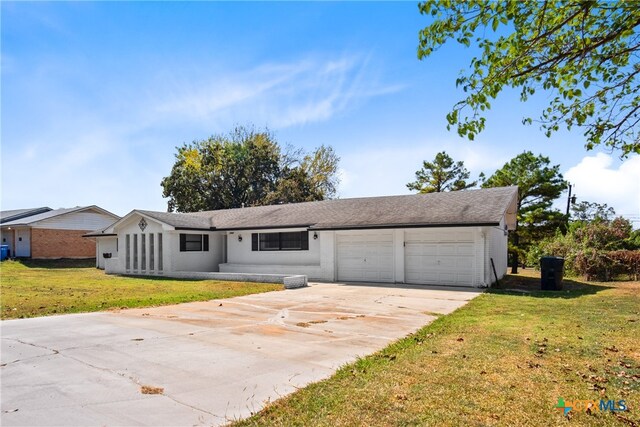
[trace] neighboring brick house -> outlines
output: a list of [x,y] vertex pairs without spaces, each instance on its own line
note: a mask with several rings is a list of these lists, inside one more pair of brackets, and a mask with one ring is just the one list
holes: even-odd
[[10,257],[21,257],[38,259],[73,258],[96,258],[96,246],[94,240],[81,237],[86,233],[103,228],[116,221],[119,217],[95,205],[90,206],[60,209],[42,208],[13,210],[0,212],[1,244],[9,246]]

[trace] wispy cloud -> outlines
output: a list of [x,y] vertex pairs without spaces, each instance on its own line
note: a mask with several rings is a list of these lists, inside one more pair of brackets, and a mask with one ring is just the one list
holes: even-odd
[[[225,131],[238,123],[252,123],[275,130],[327,120],[359,106],[371,98],[402,90],[402,86],[383,83],[366,55],[342,55],[323,57],[310,55],[302,59],[262,64],[237,72],[214,71],[207,75],[205,65],[182,71],[177,68],[164,68],[142,80],[121,81],[115,78],[110,85],[97,84],[102,80],[87,73],[78,76],[72,67],[60,62],[49,60],[34,68],[21,68],[13,80],[16,93],[27,94],[29,99],[43,99],[37,104],[26,104],[20,108],[33,114],[20,116],[26,121],[19,125],[13,120],[3,129],[2,202],[14,207],[31,205],[33,200],[55,207],[97,203],[122,214],[135,207],[164,210],[166,205],[161,196],[160,180],[170,171],[175,146],[183,141],[204,136],[201,132],[212,133]],[[29,165],[29,173],[25,173],[24,165]]]
[[229,120],[234,123],[246,121],[261,124],[266,124],[275,129],[327,120],[362,103],[368,98],[389,94],[402,90],[402,85],[382,83],[372,68],[366,55],[345,55],[339,58],[322,59],[317,57],[288,62],[266,64],[232,75],[214,75],[203,81],[192,81],[187,78],[172,78],[167,88],[161,91],[160,99],[154,108],[149,110],[146,118],[149,123],[170,121],[211,122]]

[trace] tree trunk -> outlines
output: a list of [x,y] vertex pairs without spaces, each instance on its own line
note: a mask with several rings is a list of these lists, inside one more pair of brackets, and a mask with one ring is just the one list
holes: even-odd
[[517,274],[518,272],[518,265],[519,261],[518,250],[519,238],[517,230],[513,231],[513,246],[517,249],[513,252],[512,259],[511,274]]

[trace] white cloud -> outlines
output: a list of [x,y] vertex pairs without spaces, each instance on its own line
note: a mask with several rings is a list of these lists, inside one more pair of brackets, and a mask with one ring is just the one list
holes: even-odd
[[603,153],[599,153],[594,156],[586,156],[576,165],[568,169],[564,175],[565,179],[575,185],[574,192],[577,196],[579,201],[587,201],[607,204],[615,209],[617,214],[636,217],[640,216],[640,156],[633,156],[621,162],[616,160],[611,156]]

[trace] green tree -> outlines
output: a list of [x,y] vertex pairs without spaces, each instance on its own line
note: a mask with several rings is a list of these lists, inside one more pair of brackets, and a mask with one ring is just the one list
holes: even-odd
[[606,204],[599,204],[586,201],[583,201],[579,203],[571,206],[571,216],[573,220],[580,221],[592,221],[598,219],[609,221],[615,216],[615,210]]
[[416,171],[416,181],[406,184],[407,188],[418,191],[420,193],[427,193],[462,190],[474,187],[478,181],[468,182],[470,174],[462,161],[455,162],[444,150],[437,154],[433,162],[423,161],[423,166],[420,170]]
[[170,174],[162,180],[163,196],[169,198],[168,211],[190,212],[222,209],[278,203],[288,203],[323,199],[334,197],[338,181],[337,172],[338,158],[331,147],[322,147],[306,157],[302,151],[297,150],[292,153],[283,153],[273,134],[267,130],[259,131],[245,127],[238,127],[228,134],[212,136],[206,140],[196,141],[177,148],[176,159]]
[[[549,105],[542,112],[539,119],[541,128],[548,137],[562,126],[570,129],[575,126],[583,130],[588,150],[602,144],[621,151],[622,156],[640,152],[638,125],[640,118],[639,66],[637,59],[640,52],[640,9],[637,1],[611,0],[558,1],[506,0],[470,0],[466,1],[428,0],[419,4],[420,13],[432,17],[432,22],[419,33],[418,57],[423,60],[451,39],[462,45],[477,47],[480,53],[470,61],[470,72],[461,74],[455,83],[463,88],[466,98],[456,104],[447,116],[449,126],[456,126],[459,135],[471,139],[486,127],[483,112],[491,108],[491,103],[505,87],[519,89],[522,102],[540,90],[551,92]],[[532,124],[533,118],[524,118],[523,122]]]
[[312,201],[335,197],[339,181],[338,174],[339,157],[335,153],[332,147],[321,146],[313,153],[305,155],[302,150],[289,150],[282,158],[281,164],[282,168],[281,177],[277,184],[276,188],[265,197],[263,204],[273,204]]
[[549,158],[541,155],[535,156],[532,152],[528,151],[513,158],[482,183],[482,187],[486,188],[491,187],[518,186],[518,197],[516,230],[510,233],[509,241],[510,251],[512,255],[512,273],[517,273],[519,259],[523,258],[532,242],[553,234],[558,227],[564,225],[567,217],[559,211],[551,209],[552,204],[560,195],[567,185],[559,171],[559,165],[551,166]]
[[263,200],[263,204],[268,205],[323,200],[321,193],[316,192],[312,185],[312,181],[306,172],[301,167],[284,170],[282,177],[278,182],[274,190],[267,194]]
[[338,170],[339,158],[332,147],[322,145],[312,153],[304,156],[299,166],[308,177],[312,192],[318,195],[322,199],[335,197],[339,181]]

